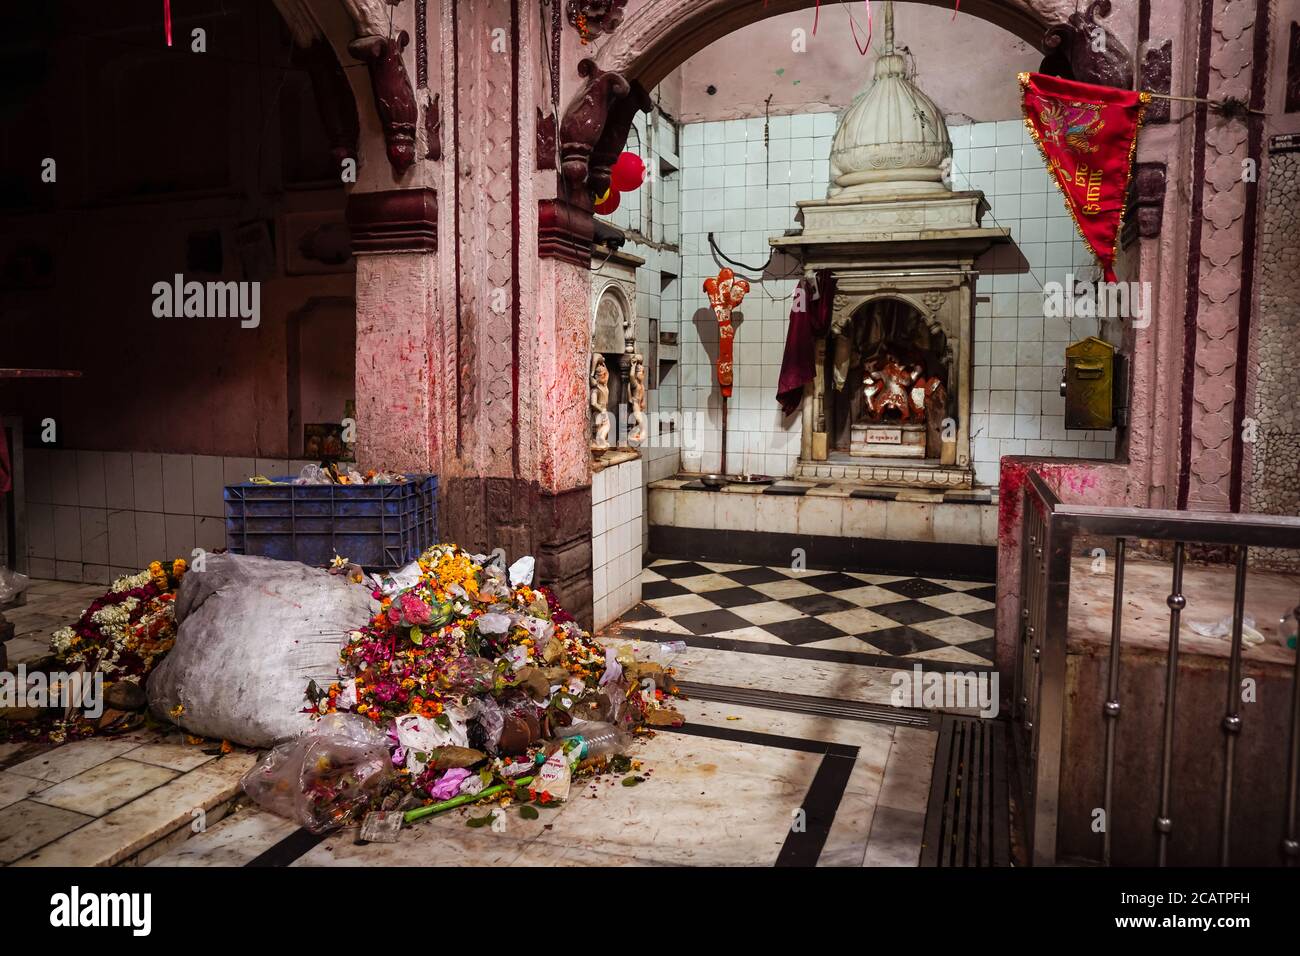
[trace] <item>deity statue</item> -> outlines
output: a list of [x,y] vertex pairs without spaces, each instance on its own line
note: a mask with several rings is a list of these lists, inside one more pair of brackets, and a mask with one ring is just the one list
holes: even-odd
[[919,353],[903,348],[892,348],[881,344],[862,363],[864,404],[861,419],[874,423],[902,424],[927,422],[929,411],[942,411],[948,399],[940,376],[926,377],[925,364]]
[[640,444],[647,439],[645,414],[646,404],[646,387],[645,382],[646,372],[644,358],[640,353],[634,353],[630,375],[630,417],[628,441]]
[[593,355],[590,379],[591,388],[590,395],[590,407],[593,414],[593,433],[592,448],[605,449],[609,447],[608,437],[610,429],[610,420],[608,411],[609,391],[609,372],[603,355],[597,353]]
[[719,324],[719,349],[717,373],[722,395],[725,399],[732,394],[734,328],[731,321],[732,311],[738,307],[750,290],[749,282],[742,277],[736,277],[731,269],[723,267],[717,276],[706,279],[703,285]]

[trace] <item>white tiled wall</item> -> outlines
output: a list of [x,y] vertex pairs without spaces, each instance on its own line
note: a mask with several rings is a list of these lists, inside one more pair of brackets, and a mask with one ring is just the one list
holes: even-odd
[[[1043,287],[1048,281],[1063,282],[1071,271],[1081,279],[1097,278],[1095,260],[1078,235],[1059,192],[1050,179],[1039,152],[1019,119],[952,127],[954,189],[982,189],[991,207],[984,224],[1010,228],[1014,244],[993,250],[979,262],[973,343],[972,454],[978,484],[996,485],[999,459],[1003,455],[1111,458],[1114,452],[1113,432],[1067,431],[1063,424],[1063,401],[1059,388],[1066,344],[1098,332],[1096,319],[1044,317]],[[1022,274],[1021,256],[1030,269]]]
[[[705,278],[716,275],[725,263],[714,258],[707,239],[711,231],[722,254],[747,265],[761,268],[771,252],[767,240],[794,226],[798,200],[824,197],[829,175],[829,152],[837,120],[833,113],[771,117],[765,144],[763,117],[686,125],[682,134],[681,248],[682,262],[682,412],[702,415],[703,471],[720,468],[721,410],[712,358],[701,341],[698,322],[710,331],[717,325],[701,287]],[[728,410],[728,470],[784,476],[792,472],[799,453],[801,426],[800,415],[782,416],[775,396],[795,279],[754,280],[759,270],[731,267],[751,280],[751,291],[734,318],[734,384]],[[770,274],[789,274],[796,268],[792,260],[777,256],[766,271]]]
[[[1096,321],[1044,318],[1042,285],[1049,280],[1063,281],[1067,272],[1091,279],[1096,269],[1020,120],[949,127],[954,147],[954,189],[983,189],[992,210],[984,222],[1009,227],[1016,245],[996,250],[979,263],[973,355],[972,450],[979,484],[996,485],[1000,455],[1023,454],[1059,457],[1113,457],[1113,434],[1064,430],[1059,383],[1066,343],[1096,333]],[[703,470],[718,469],[722,418],[712,363],[695,323],[714,323],[701,284],[725,263],[714,258],[706,237],[711,232],[724,255],[756,268],[768,261],[768,239],[794,226],[798,200],[824,197],[829,179],[829,153],[837,119],[833,113],[772,117],[765,142],[763,118],[689,124],[682,129],[681,214],[682,289],[681,306],[681,407],[705,415]],[[752,289],[741,309],[735,342],[735,380],[728,421],[728,469],[791,475],[799,453],[801,418],[781,416],[775,397],[794,279],[766,279],[753,283],[757,268],[735,270],[751,279]],[[792,264],[778,256],[767,268],[768,274],[789,274]],[[1019,274],[1021,256],[1029,263],[1029,272]]]
[[640,577],[643,551],[643,502],[645,493],[641,460],[633,459],[598,471],[593,476],[593,603],[595,628],[601,628],[638,603],[641,597]]
[[113,577],[143,569],[152,561],[180,557],[190,559],[194,548],[216,549],[225,547],[222,488],[257,474],[275,477],[297,473],[305,463],[282,460],[128,452],[106,452],[29,448],[24,450],[29,568],[32,577],[107,584]]

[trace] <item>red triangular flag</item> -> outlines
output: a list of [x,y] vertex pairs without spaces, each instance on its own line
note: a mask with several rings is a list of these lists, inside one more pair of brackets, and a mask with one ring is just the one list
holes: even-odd
[[1113,266],[1117,254],[1120,228],[1125,208],[1137,135],[1149,97],[1148,93],[1082,83],[1042,74],[1021,73],[1022,107],[1026,125],[1068,206],[1080,233],[1096,255],[1104,271],[1106,281],[1115,281]]

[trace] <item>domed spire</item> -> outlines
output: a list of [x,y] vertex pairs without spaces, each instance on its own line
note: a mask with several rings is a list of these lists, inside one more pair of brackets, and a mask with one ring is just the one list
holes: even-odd
[[935,103],[908,80],[905,57],[895,51],[893,3],[884,3],[884,49],[876,60],[872,83],[843,116],[834,138],[831,155],[831,182],[827,196],[860,196],[864,198],[949,192],[943,181],[942,164],[951,154],[951,144],[942,114]]

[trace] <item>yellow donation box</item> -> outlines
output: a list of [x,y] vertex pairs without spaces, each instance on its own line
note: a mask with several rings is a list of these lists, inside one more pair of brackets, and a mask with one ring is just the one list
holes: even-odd
[[1116,348],[1104,340],[1091,336],[1066,347],[1066,365],[1061,390],[1065,398],[1065,428],[1070,429],[1107,430],[1115,427],[1115,382]]

